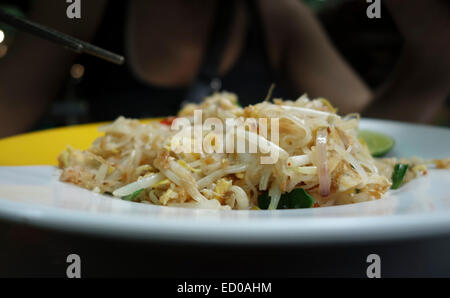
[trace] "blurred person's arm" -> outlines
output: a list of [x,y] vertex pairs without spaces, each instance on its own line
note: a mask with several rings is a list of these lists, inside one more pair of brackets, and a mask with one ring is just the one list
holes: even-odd
[[[0,137],[7,136],[23,132],[31,128],[36,121],[42,116],[50,102],[54,99],[68,75],[70,67],[76,55],[60,46],[26,33],[19,32],[4,59],[0,60]],[[69,19],[66,14],[66,9],[69,4],[65,1],[53,0],[51,1],[33,1],[30,11],[27,17],[32,20],[78,38],[88,41],[92,39],[102,15],[105,2],[101,0],[82,2],[82,12],[81,19]]]
[[[294,86],[298,86],[298,92],[306,90],[310,97],[324,96],[339,108],[339,113],[362,112],[366,116],[411,121],[427,122],[442,105],[449,93],[450,68],[449,63],[450,54],[449,39],[449,4],[442,0],[425,1],[421,0],[405,1],[395,0],[385,1],[405,39],[403,55],[392,73],[378,90],[371,91],[336,50],[312,12],[299,0],[287,0],[282,2],[284,7],[280,8],[280,15],[284,16],[289,27],[278,29],[288,32],[283,43],[281,67]],[[290,15],[284,15],[287,10]]]
[[372,95],[371,91],[347,63],[334,47],[314,15],[302,1],[296,0],[271,1],[267,0],[264,13],[270,14],[273,20],[279,20],[268,27],[273,29],[272,36],[279,34],[276,43],[282,45],[277,56],[282,57],[280,61],[275,62],[279,67],[280,72],[288,79],[297,92],[306,92],[311,98],[318,97],[325,97],[338,107],[340,113],[346,113],[360,111],[368,104]]
[[372,101],[365,111],[364,116],[380,118],[394,118],[398,120],[422,122],[429,122],[444,104],[446,99],[450,94],[450,3],[446,0],[411,0],[407,2],[399,0],[384,1],[404,39],[403,51],[395,69],[382,87],[378,89]]

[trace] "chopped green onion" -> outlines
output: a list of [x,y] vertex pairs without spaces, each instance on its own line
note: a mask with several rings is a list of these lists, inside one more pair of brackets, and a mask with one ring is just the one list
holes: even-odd
[[[280,200],[278,204],[277,209],[293,209],[308,208],[312,207],[314,202],[314,198],[310,195],[302,188],[297,188],[299,189],[295,189],[289,193],[281,195]],[[258,207],[261,209],[268,209],[270,202],[270,198],[267,191],[258,197]]]
[[261,209],[268,209],[270,202],[271,199],[270,198],[268,194],[268,192],[265,192],[258,196],[258,207]]
[[299,189],[295,189],[286,195],[290,197],[288,206],[292,209],[303,208],[311,208],[314,202],[314,198],[310,195],[307,192],[307,191],[302,188],[297,188]]
[[407,171],[409,166],[408,164],[396,164],[392,175],[392,184],[391,189],[398,189],[402,184]]
[[289,193],[281,195],[279,206],[278,204],[278,209],[292,209],[309,208],[313,205],[314,201],[314,198],[310,195],[302,188],[298,188],[293,190]]
[[141,190],[138,190],[131,194],[126,196],[123,196],[122,199],[125,200],[131,201],[135,198],[143,191],[145,190],[143,189],[139,189]]

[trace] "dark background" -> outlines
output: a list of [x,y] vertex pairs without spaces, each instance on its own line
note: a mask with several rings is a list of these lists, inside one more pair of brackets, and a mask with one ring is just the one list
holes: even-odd
[[[394,67],[402,46],[402,39],[387,9],[382,7],[382,19],[370,19],[366,17],[367,1],[349,0],[303,0],[315,11],[330,37],[338,49],[370,87],[377,87],[384,81]],[[85,57],[81,56],[74,64],[71,71],[67,73],[67,81],[64,87],[60,90],[59,95],[39,122],[34,129],[39,129],[97,121],[89,116],[89,101],[85,99],[83,95],[77,92],[77,86],[83,82],[83,76],[93,71],[82,64]],[[22,1],[0,0],[0,7],[7,7],[10,11],[20,15],[25,14],[28,8],[28,1]],[[0,46],[0,59],[6,55],[8,49],[13,50],[14,38],[14,31],[5,27],[0,24],[0,28],[6,32],[6,39]],[[445,106],[431,123],[436,125],[450,126],[450,96]]]
[[111,238],[94,237],[30,227],[24,224],[12,224],[4,222],[0,224],[0,277],[54,277],[65,278],[67,266],[66,259],[69,254],[79,254],[81,261],[81,277],[130,277],[169,278],[268,278],[299,277],[338,277],[367,278],[366,271],[369,265],[366,261],[368,254],[379,254],[381,261],[381,277],[450,277],[450,238],[446,236],[411,239],[407,241],[373,242],[333,245],[280,246],[275,244],[270,246],[200,245],[193,243],[163,243],[149,240],[145,242]]
[[[26,225],[0,222],[0,277],[65,277],[67,255],[77,253],[82,259],[82,277],[183,277],[187,278],[226,277],[365,277],[367,255],[374,253],[381,255],[383,277],[450,277],[450,237],[435,237],[385,243],[367,243],[333,246],[224,246],[146,242],[94,237],[30,227]],[[308,0],[307,2],[316,13],[339,50],[371,87],[377,87],[392,70],[401,48],[402,40],[385,8],[381,19],[367,19],[365,12],[367,5],[366,1],[322,1]],[[67,75],[67,82],[57,99],[34,129],[40,129],[90,121],[88,101],[75,92],[77,84],[82,82],[84,73],[91,71],[78,62]],[[0,7],[7,6],[18,14],[26,12],[27,8],[26,2],[0,0]],[[433,122],[438,125],[450,126],[450,100]],[[1,27],[8,37],[0,47],[0,56],[7,55],[8,48],[13,46],[14,32]]]

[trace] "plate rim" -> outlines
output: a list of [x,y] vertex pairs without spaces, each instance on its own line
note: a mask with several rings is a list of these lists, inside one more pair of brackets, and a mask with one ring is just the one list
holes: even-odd
[[[196,229],[201,221],[195,220],[186,225],[186,220],[181,227],[176,225],[176,220],[171,222],[160,218],[153,219],[152,226],[148,226],[148,219],[139,218],[133,218],[135,231],[131,226],[121,225],[123,221],[117,221],[118,217],[131,218],[124,214],[120,215],[96,214],[78,210],[72,210],[31,203],[15,202],[5,199],[0,196],[0,218],[9,221],[54,230],[118,238],[123,238],[148,241],[185,242],[201,243],[240,244],[244,245],[253,244],[263,245],[278,244],[299,244],[303,245],[318,244],[358,243],[370,241],[389,241],[411,239],[421,237],[444,235],[450,235],[450,211],[441,211],[433,213],[368,216],[335,217],[331,216],[318,218],[308,217],[293,220],[289,217],[285,218],[281,217],[277,218],[289,223],[302,222],[306,227],[295,227],[289,231],[277,229],[267,230],[263,232],[256,230],[255,223],[251,223],[251,229],[239,229],[238,225],[233,225],[226,230],[213,231],[214,225],[200,231]],[[396,125],[437,129],[441,131],[450,132],[449,128],[443,127],[401,122],[397,121],[363,118],[361,122],[362,126],[371,126],[381,123],[389,125]],[[167,226],[161,230],[156,229],[161,222]],[[317,221],[321,222],[321,228],[313,227]],[[214,211],[210,212],[242,212],[240,211]],[[259,211],[263,212],[284,212],[282,211]],[[177,208],[175,207],[158,207],[162,208]],[[358,222],[354,224],[355,218]]]
[[[210,217],[192,221],[183,221],[183,225],[179,225],[178,221],[159,218],[151,219],[145,216],[132,217],[122,214],[99,214],[81,210],[72,210],[42,205],[35,203],[14,202],[0,198],[0,217],[12,222],[59,231],[77,233],[114,238],[145,241],[155,241],[212,244],[268,245],[273,244],[299,245],[380,242],[438,236],[450,235],[450,212],[446,211],[433,213],[372,216],[363,216],[341,217],[333,216],[317,218],[312,217],[296,218],[276,218],[284,223],[270,230],[259,231],[256,226],[262,219],[252,222],[244,229],[230,218],[224,221],[232,224],[224,229],[214,229],[223,225],[223,220],[219,222],[210,221]],[[254,211],[224,210],[201,210],[207,213],[233,212],[244,213]],[[284,228],[287,224],[304,224],[288,230]],[[154,208],[183,208],[175,207],[148,206]],[[257,212],[283,212],[283,209],[273,211],[256,211]],[[182,212],[191,211],[195,213],[195,209],[186,209]],[[205,229],[204,223],[210,224]],[[164,229],[157,229],[158,225]]]

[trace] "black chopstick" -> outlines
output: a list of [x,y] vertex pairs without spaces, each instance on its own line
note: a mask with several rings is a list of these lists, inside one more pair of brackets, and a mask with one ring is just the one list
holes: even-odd
[[19,17],[6,12],[2,9],[0,9],[0,21],[18,29],[38,36],[61,45],[77,53],[84,53],[98,57],[113,63],[121,65],[124,61],[124,57],[98,47],[48,27],[31,21],[25,18]]

